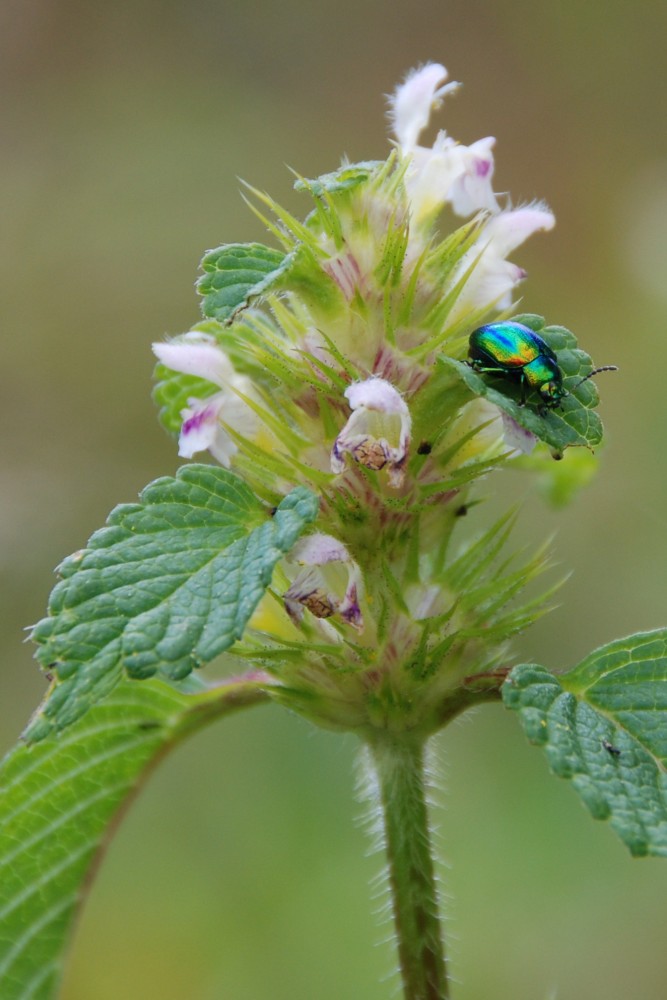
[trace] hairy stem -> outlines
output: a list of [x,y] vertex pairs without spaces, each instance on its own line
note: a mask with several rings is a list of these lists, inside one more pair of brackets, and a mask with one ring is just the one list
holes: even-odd
[[426,799],[426,780],[424,764],[424,742],[406,734],[391,737],[387,734],[369,744],[371,761],[375,769],[383,822],[388,871],[400,966],[405,1000],[447,1000],[450,996],[441,928]]

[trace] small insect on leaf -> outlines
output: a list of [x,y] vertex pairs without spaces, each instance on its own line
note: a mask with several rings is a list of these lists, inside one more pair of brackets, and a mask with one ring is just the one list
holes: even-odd
[[602,739],[601,742],[604,749],[613,757],[619,757],[622,752],[621,750],[606,739]]

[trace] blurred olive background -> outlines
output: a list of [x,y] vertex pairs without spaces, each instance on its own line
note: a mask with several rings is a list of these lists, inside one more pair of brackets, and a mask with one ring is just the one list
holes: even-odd
[[[0,151],[2,363],[1,570],[3,587],[0,740],[9,748],[44,690],[21,629],[42,615],[56,562],[83,544],[116,502],[131,501],[150,478],[176,470],[176,448],[158,426],[150,398],[153,339],[185,330],[199,317],[193,283],[202,251],[223,242],[266,238],[239,196],[239,176],[302,212],[287,165],[310,177],[336,167],[340,159],[382,158],[387,150],[383,97],[409,68],[427,59],[442,61],[465,86],[438,117],[438,125],[466,143],[491,133],[498,138],[496,187],[519,201],[543,196],[558,216],[556,232],[536,237],[514,257],[531,271],[521,307],[570,326],[598,364],[618,363],[620,374],[600,377],[608,442],[597,479],[566,512],[552,512],[531,487],[520,521],[519,538],[534,541],[555,532],[560,569],[575,572],[561,593],[561,607],[520,640],[517,657],[568,668],[598,644],[624,634],[667,624],[667,427],[665,322],[667,251],[666,6],[651,3],[508,0],[412,0],[409,5],[343,0],[332,6],[296,0],[226,3],[213,0],[119,0],[112,4],[67,0],[5,0],[0,7]],[[381,862],[369,853],[354,792],[356,742],[319,731],[275,709],[261,708],[204,732],[162,765],[125,820],[108,854],[80,922],[63,992],[63,1000],[219,1000],[378,1000],[394,995],[389,925],[377,926],[371,883]],[[540,752],[527,746],[515,718],[489,706],[442,734],[436,745],[444,776],[434,812],[447,865],[442,869],[456,1000],[665,1000],[667,957],[664,946],[667,863],[631,860],[606,825],[592,822],[567,784],[550,777]]]

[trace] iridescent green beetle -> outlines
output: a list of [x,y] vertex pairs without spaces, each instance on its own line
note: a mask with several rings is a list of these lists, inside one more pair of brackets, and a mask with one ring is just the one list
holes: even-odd
[[470,335],[468,363],[476,372],[501,375],[520,382],[521,390],[520,406],[525,404],[527,393],[533,391],[539,395],[543,409],[552,409],[558,407],[562,399],[588,379],[602,371],[617,370],[616,366],[604,366],[594,370],[579,380],[571,390],[566,390],[563,385],[563,376],[555,353],[541,337],[528,327],[518,322],[505,321],[479,327]]

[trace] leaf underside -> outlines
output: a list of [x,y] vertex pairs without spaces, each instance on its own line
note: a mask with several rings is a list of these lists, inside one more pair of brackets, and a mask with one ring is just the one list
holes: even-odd
[[260,681],[235,681],[196,695],[185,695],[164,682],[154,679],[139,684],[122,680],[108,698],[96,705],[66,732],[33,745],[20,744],[0,765],[0,997],[4,1000],[51,1000],[56,996],[72,925],[97,857],[108,838],[108,829],[146,772],[180,740],[213,719],[268,698]]
[[502,690],[506,706],[518,712],[529,740],[544,747],[552,772],[569,780],[595,819],[606,819],[635,856],[667,856],[667,629],[662,629],[618,640],[593,652],[576,669],[557,677],[538,665],[515,666]]
[[271,512],[236,475],[218,467],[194,464],[181,468],[176,476],[159,479],[143,490],[139,503],[120,506],[111,513],[106,526],[92,536],[86,549],[68,558],[58,569],[62,578],[51,593],[48,616],[36,625],[31,636],[39,645],[37,658],[55,677],[54,685],[26,733],[27,739],[40,739],[52,729],[69,725],[125,676],[142,679],[157,673],[169,680],[179,680],[226,650],[239,638],[269,583],[275,566],[317,514],[318,499],[303,486],[295,489]]

